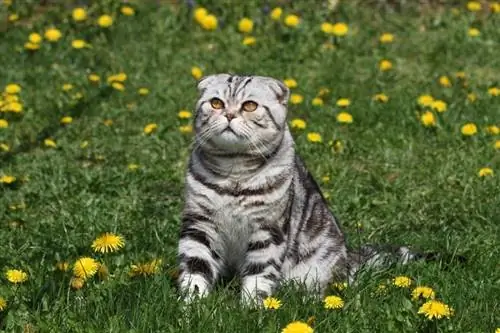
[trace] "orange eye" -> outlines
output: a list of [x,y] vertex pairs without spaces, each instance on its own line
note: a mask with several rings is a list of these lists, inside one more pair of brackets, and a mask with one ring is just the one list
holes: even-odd
[[252,101],[247,101],[242,104],[242,106],[243,110],[247,112],[252,112],[256,110],[258,105],[256,102]]
[[212,108],[216,109],[220,109],[224,108],[224,104],[223,101],[217,98],[212,98],[210,101]]

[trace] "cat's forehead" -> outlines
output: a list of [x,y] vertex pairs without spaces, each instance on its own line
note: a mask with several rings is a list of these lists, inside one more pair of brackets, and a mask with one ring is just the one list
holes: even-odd
[[224,75],[219,75],[206,86],[205,92],[209,94],[230,99],[236,99],[245,98],[249,96],[252,96],[256,98],[266,98],[272,96],[273,93],[269,86],[269,78],[257,76]]

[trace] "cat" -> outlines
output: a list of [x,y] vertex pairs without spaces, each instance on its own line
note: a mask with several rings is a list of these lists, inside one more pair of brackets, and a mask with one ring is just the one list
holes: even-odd
[[[373,266],[382,265],[390,256],[370,246],[365,246],[357,251],[347,251],[344,235],[335,217],[330,211],[321,191],[294,148],[294,141],[287,123],[287,104],[290,90],[280,81],[271,77],[216,74],[201,79],[198,83],[199,97],[194,121],[195,133],[195,144],[190,157],[185,182],[185,204],[182,214],[180,237],[178,249],[179,272],[178,285],[186,300],[206,296],[219,278],[229,275],[239,275],[242,283],[241,301],[248,305],[261,303],[264,298],[271,295],[282,281],[295,281],[322,295],[330,282],[351,280],[363,263]],[[398,247],[393,251],[403,263],[418,257],[406,247]]]

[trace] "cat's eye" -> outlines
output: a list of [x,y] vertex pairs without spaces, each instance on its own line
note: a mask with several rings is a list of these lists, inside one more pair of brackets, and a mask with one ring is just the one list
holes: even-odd
[[212,98],[210,101],[212,108],[216,109],[220,109],[224,108],[224,102],[218,98]]
[[247,112],[252,112],[256,110],[258,105],[256,102],[252,101],[247,101],[242,104],[242,109]]

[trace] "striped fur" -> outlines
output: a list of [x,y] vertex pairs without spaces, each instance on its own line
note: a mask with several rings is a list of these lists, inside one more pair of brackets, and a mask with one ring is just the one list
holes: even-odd
[[[281,82],[267,77],[218,74],[202,79],[198,86],[200,93],[195,117],[196,140],[190,159],[186,179],[185,206],[183,212],[178,254],[180,268],[179,285],[188,300],[195,295],[206,295],[218,279],[226,275],[237,274],[242,278],[242,301],[247,305],[271,294],[281,281],[296,281],[321,294],[331,280],[347,280],[363,262],[379,263],[379,253],[369,247],[348,254],[343,234],[335,218],[329,210],[318,186],[294,149],[294,142],[286,122],[288,90]],[[259,105],[253,113],[242,110],[242,104],[250,99]],[[210,105],[213,97],[223,100],[224,107],[216,110]],[[411,253],[402,250],[401,257],[410,258]]]

